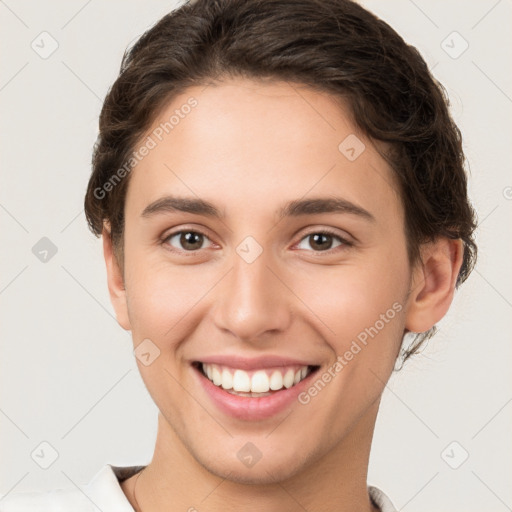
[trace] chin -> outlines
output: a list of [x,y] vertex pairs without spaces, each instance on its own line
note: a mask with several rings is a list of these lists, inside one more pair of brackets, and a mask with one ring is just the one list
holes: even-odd
[[306,462],[305,457],[297,457],[297,451],[287,456],[282,453],[274,453],[270,455],[263,454],[259,460],[251,466],[247,466],[237,458],[229,458],[203,459],[196,457],[196,460],[208,471],[218,477],[236,483],[248,485],[265,485],[274,484],[285,481],[300,473]]
[[251,485],[270,485],[285,481],[292,477],[298,472],[298,468],[289,468],[285,469],[282,467],[275,468],[273,465],[265,464],[261,461],[257,464],[262,466],[258,468],[254,467],[241,469],[239,464],[228,466],[220,466],[214,463],[203,465],[209,472],[221,478],[238,484]]

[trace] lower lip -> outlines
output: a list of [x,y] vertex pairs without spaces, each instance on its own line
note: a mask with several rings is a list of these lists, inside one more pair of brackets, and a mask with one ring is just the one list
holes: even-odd
[[317,373],[317,371],[312,372],[304,379],[297,384],[287,389],[283,389],[267,396],[261,397],[246,397],[232,394],[215,385],[206,377],[202,373],[200,369],[193,367],[194,372],[198,377],[201,385],[207,394],[217,407],[224,413],[238,419],[250,421],[261,420],[269,418],[285,410],[295,402],[297,402],[298,395],[306,389],[313,374]]

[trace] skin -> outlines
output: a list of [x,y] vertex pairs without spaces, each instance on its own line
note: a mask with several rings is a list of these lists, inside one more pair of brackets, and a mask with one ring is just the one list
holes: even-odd
[[[376,511],[369,499],[366,480],[371,442],[382,392],[391,374],[405,331],[424,332],[441,319],[449,308],[462,258],[461,241],[442,239],[421,248],[422,260],[411,269],[407,257],[403,210],[392,170],[352,121],[348,108],[329,95],[297,84],[232,79],[217,85],[189,88],[170,102],[156,118],[152,130],[193,96],[199,103],[132,171],[125,204],[124,275],[112,247],[106,222],[103,239],[110,295],[120,326],[132,332],[134,347],[149,338],[161,353],[148,367],[137,360],[141,376],[159,410],[157,439],[152,461],[141,474],[136,487],[137,508],[133,495],[134,476],[121,485],[136,511],[152,512],[161,510],[256,511]],[[248,421],[232,418],[219,411],[197,383],[190,362],[218,354],[238,354],[249,358],[265,354],[293,357],[320,365],[321,376],[366,328],[370,327],[397,302],[402,308],[306,406],[295,401],[292,407],[266,420]],[[330,196],[342,197],[372,213],[374,222],[350,213],[324,213],[285,218],[277,222],[277,210],[288,200]],[[173,210],[143,219],[141,212],[152,202],[167,194],[204,199],[214,203],[224,214],[222,220]],[[367,147],[355,161],[349,161],[337,148],[349,134],[355,134]],[[249,235],[264,249],[261,255],[249,265],[235,249]],[[241,463],[236,453],[249,441],[261,451],[263,458],[250,468]],[[310,236],[329,228],[354,245],[346,245],[333,236],[323,252]],[[185,249],[178,236],[163,240],[181,229],[205,234],[190,251]]]

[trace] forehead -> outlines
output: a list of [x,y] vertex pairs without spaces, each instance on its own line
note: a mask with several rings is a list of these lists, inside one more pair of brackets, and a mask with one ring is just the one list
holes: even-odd
[[239,79],[214,85],[190,87],[172,99],[159,113],[140,143],[151,148],[132,170],[126,203],[127,208],[135,208],[140,212],[148,204],[166,193],[176,195],[196,195],[214,200],[221,199],[227,205],[243,207],[250,205],[253,213],[258,205],[299,198],[309,194],[316,195],[337,192],[355,203],[368,202],[374,209],[385,208],[394,216],[402,214],[393,172],[368,138],[364,136],[352,120],[350,110],[341,100],[303,85],[289,82],[268,82]]

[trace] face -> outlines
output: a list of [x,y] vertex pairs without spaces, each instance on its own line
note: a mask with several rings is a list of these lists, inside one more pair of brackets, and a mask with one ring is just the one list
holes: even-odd
[[[120,325],[132,331],[135,349],[143,342],[147,360],[137,360],[141,375],[168,428],[168,432],[194,460],[216,475],[244,482],[263,482],[270,477],[286,478],[342,448],[353,433],[375,415],[382,390],[391,373],[406,328],[407,298],[411,282],[404,230],[404,215],[392,172],[373,145],[352,123],[348,110],[329,96],[296,84],[255,82],[242,79],[208,87],[190,87],[160,113],[142,143],[152,147],[131,172],[125,207],[123,298],[115,303]],[[172,128],[161,131],[173,114]]]

